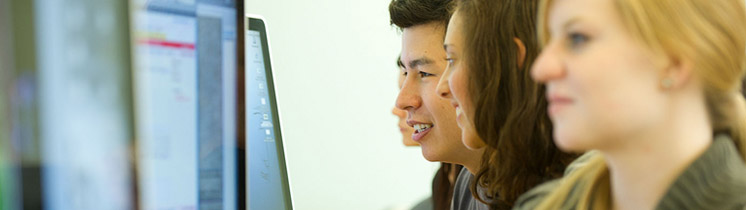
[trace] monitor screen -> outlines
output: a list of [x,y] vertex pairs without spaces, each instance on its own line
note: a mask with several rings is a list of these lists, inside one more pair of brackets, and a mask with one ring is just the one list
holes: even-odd
[[249,28],[245,35],[246,68],[245,73],[246,87],[245,91],[246,107],[246,118],[247,176],[247,202],[249,209],[291,209],[290,196],[286,169],[276,100],[269,56],[268,44],[264,22],[258,19],[249,18],[248,22]]
[[135,41],[134,58],[136,64],[134,78],[136,124],[138,147],[140,207],[145,210],[236,209],[237,205],[236,93],[236,76],[237,9],[235,0],[138,0],[133,13]]
[[134,202],[130,152],[132,143],[130,59],[128,3],[124,1],[72,0],[65,1],[46,0],[29,1],[0,1],[0,99],[0,179],[0,209],[7,210],[25,209],[68,210],[121,210],[132,209]]
[[[28,12],[33,14],[32,22],[22,22],[22,28],[36,28],[37,31],[24,34],[25,39],[19,39],[19,44],[32,39],[37,47],[31,54],[19,54],[18,69],[24,69],[20,65],[36,66],[36,71],[25,69],[15,78],[14,87],[19,95],[12,100],[17,103],[18,127],[13,128],[14,141],[24,142],[21,146],[21,155],[31,157],[37,148],[40,156],[41,174],[32,173],[33,169],[22,169],[19,186],[24,192],[19,196],[24,200],[21,209],[34,209],[42,207],[48,210],[120,210],[131,209],[133,201],[129,151],[132,137],[131,130],[129,63],[128,27],[117,27],[117,25],[128,25],[127,3],[122,1],[73,0],[69,1],[37,0]],[[25,142],[32,143],[39,136],[38,145],[24,146]],[[35,163],[23,161],[24,167]],[[32,192],[34,188],[40,189],[42,193]],[[31,44],[22,48],[33,48]]]

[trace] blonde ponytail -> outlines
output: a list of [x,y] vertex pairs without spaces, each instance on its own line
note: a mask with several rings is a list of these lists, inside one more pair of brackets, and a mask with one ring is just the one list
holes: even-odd
[[730,134],[740,153],[742,158],[746,161],[746,100],[740,91],[734,91],[734,93],[730,94],[729,112],[730,114],[726,116],[729,123],[729,128]]

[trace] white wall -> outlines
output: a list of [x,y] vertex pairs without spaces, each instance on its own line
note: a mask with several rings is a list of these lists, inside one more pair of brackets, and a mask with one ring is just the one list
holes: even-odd
[[272,51],[279,106],[282,112],[289,175],[296,209],[388,209],[398,205],[410,205],[430,195],[430,186],[434,171],[439,165],[425,161],[418,148],[405,148],[401,143],[396,123],[397,118],[390,113],[397,93],[397,71],[395,59],[400,49],[400,33],[389,25],[388,6],[389,0],[361,1],[339,0],[272,0],[246,0],[246,12],[264,16],[267,22]]

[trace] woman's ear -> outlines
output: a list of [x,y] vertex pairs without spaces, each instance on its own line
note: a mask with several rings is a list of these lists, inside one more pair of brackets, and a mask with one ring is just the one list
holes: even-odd
[[693,73],[693,64],[689,60],[678,58],[672,58],[669,63],[667,68],[663,72],[661,76],[661,84],[664,89],[672,89],[679,88],[683,86],[688,83]]
[[521,40],[516,37],[514,37],[514,41],[517,47],[519,55],[517,56],[518,60],[517,60],[519,68],[522,68],[525,62],[526,54],[526,48],[524,44]]

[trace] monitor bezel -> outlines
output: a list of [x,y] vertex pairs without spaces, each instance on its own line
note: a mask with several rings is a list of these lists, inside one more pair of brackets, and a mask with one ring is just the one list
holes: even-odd
[[[276,148],[278,156],[278,160],[281,176],[281,180],[283,187],[284,200],[286,209],[293,209],[289,179],[287,169],[287,164],[285,154],[285,150],[282,133],[279,108],[278,108],[274,78],[274,75],[272,66],[270,49],[267,30],[264,18],[257,15],[246,14],[245,18],[246,22],[245,32],[252,31],[258,31],[260,35],[262,51],[263,56],[269,101],[271,105],[272,117],[274,124],[279,126],[273,126]],[[246,195],[244,199],[248,200],[249,194],[248,187],[245,188]],[[247,144],[246,139],[249,135],[245,133],[244,144]],[[247,87],[249,86],[245,82],[240,83]],[[247,209],[251,206],[247,203],[246,205]],[[246,186],[249,185],[248,180],[246,180]],[[245,75],[246,70],[245,67],[243,70]],[[245,109],[245,103],[241,107]],[[245,129],[245,123],[241,129]],[[246,44],[243,45],[245,51]],[[245,102],[245,98],[241,101]],[[247,166],[245,170],[249,170]],[[244,172],[248,175],[248,171]],[[243,177],[245,180],[246,176]],[[244,118],[244,123],[246,122]]]

